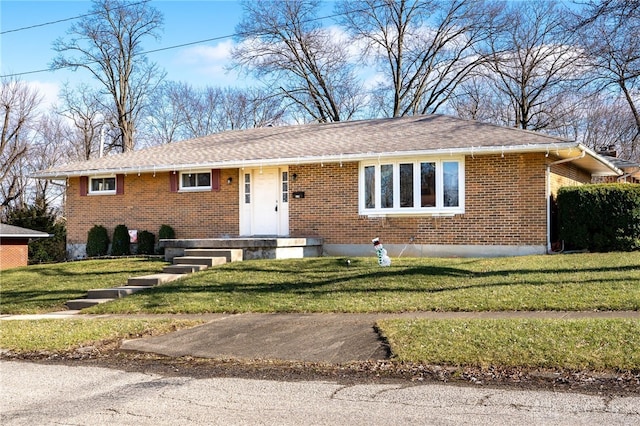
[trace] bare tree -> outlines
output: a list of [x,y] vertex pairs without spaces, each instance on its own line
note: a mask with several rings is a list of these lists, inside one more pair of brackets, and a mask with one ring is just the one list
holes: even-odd
[[606,91],[610,93],[616,104],[620,99],[626,103],[627,116],[635,128],[633,134],[625,139],[618,140],[616,144],[631,159],[640,159],[640,97],[638,96],[640,88],[640,39],[638,35],[640,31],[640,2],[634,1],[607,0],[600,2],[592,1],[583,13],[577,26],[580,36],[581,45],[589,55],[593,72],[595,91]]
[[244,67],[307,114],[313,120],[320,122],[340,121],[352,119],[362,106],[362,92],[349,59],[346,43],[340,41],[330,29],[322,27],[317,19],[320,2],[315,0],[283,0],[278,2],[243,0],[244,13],[241,23],[236,27],[240,42],[233,52],[233,58],[237,66]]
[[[26,167],[29,174],[55,166],[65,162],[78,160],[77,148],[70,137],[73,131],[67,119],[63,116],[52,111],[41,115],[32,141]],[[62,200],[65,194],[66,182],[54,181],[43,179],[37,179],[31,186],[31,193],[28,201],[32,202],[37,205],[44,205],[61,210],[64,204]]]
[[220,131],[228,130],[243,129],[262,127],[279,123],[285,114],[285,110],[282,106],[282,97],[269,94],[265,91],[257,88],[239,89],[228,88],[222,91],[222,101],[219,106],[220,110],[219,119]]
[[147,115],[144,121],[147,129],[148,145],[156,145],[160,143],[168,143],[187,138],[195,138],[222,131],[260,127],[280,122],[285,113],[281,96],[275,96],[263,90],[254,88],[229,88],[207,87],[199,89],[182,82],[166,82],[152,96],[151,107],[147,109]]
[[170,81],[164,81],[150,96],[150,101],[143,121],[145,129],[146,146],[150,146],[174,142],[182,138],[181,130],[184,126],[184,118],[182,112],[185,103],[184,94],[191,95],[191,89],[187,84]]
[[491,36],[491,59],[487,65],[491,71],[495,73],[495,86],[509,101],[511,112],[510,125],[524,129],[539,130],[551,127],[555,118],[564,112],[557,109],[561,105],[560,101],[569,88],[572,81],[579,76],[578,66],[584,58],[575,47],[573,34],[567,28],[564,11],[554,1],[535,1],[513,4],[506,8],[503,17],[503,30]]
[[149,62],[143,54],[142,44],[148,37],[157,38],[162,24],[162,15],[155,9],[150,7],[147,0],[132,3],[122,0],[94,0],[91,12],[70,27],[67,39],[59,39],[54,42],[54,50],[60,54],[52,62],[52,68],[70,67],[86,69],[100,82],[113,101],[112,108],[115,112],[120,141],[123,152],[134,150],[134,135],[136,124],[144,104],[146,94],[155,86],[162,76],[156,65]]
[[35,126],[36,111],[41,102],[41,96],[34,90],[30,88],[22,81],[10,78],[3,78],[0,83],[0,104],[3,113],[0,137],[0,203],[1,213],[4,214],[6,208],[16,202],[20,201],[26,187],[26,177],[23,171],[23,167],[28,151],[29,146],[28,142]]
[[364,58],[373,61],[384,78],[375,92],[381,97],[384,113],[392,117],[417,114],[434,113],[448,101],[456,88],[482,60],[481,46],[493,29],[493,20],[500,6],[477,0],[344,0],[339,7],[339,11],[344,14],[343,23],[357,42],[364,42]]
[[467,119],[491,123],[504,126],[512,125],[512,120],[509,119],[510,115],[510,105],[508,101],[495,87],[493,75],[485,71],[485,74],[476,73],[458,86],[454,95],[449,100],[448,105],[454,112],[457,116]]
[[75,127],[75,132],[67,136],[74,142],[75,154],[76,159],[83,160],[87,160],[98,155],[100,141],[101,133],[108,120],[99,98],[99,94],[86,85],[81,85],[75,91],[65,84],[60,95],[63,105],[57,112],[72,121]]

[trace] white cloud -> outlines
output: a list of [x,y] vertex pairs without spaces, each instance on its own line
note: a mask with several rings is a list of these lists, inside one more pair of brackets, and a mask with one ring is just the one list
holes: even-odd
[[30,89],[35,91],[42,99],[40,106],[40,109],[44,111],[48,110],[55,105],[58,101],[58,97],[60,90],[60,86],[58,83],[37,81],[39,80],[29,81],[25,80],[24,82]]
[[231,57],[231,53],[234,43],[230,40],[226,40],[214,46],[206,45],[200,45],[187,48],[181,52],[177,59],[182,63],[203,66],[208,66],[212,64],[223,64],[229,62]]
[[223,86],[239,86],[246,85],[248,82],[235,71],[228,71],[228,68],[231,63],[231,52],[235,43],[231,40],[226,40],[214,45],[201,45],[189,47],[182,50],[175,56],[170,65],[164,67],[168,72],[168,79],[173,80],[182,81],[186,80],[196,85]]

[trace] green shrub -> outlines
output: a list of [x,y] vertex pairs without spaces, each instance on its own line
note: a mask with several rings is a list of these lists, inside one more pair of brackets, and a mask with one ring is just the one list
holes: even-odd
[[560,238],[565,241],[565,247],[572,249],[587,249],[598,252],[615,251],[628,251],[640,249],[640,186],[625,184],[599,184],[576,187],[562,187],[558,193],[558,214]]
[[128,228],[122,224],[117,226],[114,231],[111,252],[113,256],[131,255],[130,244],[130,237],[128,232]]
[[150,255],[155,253],[155,236],[153,233],[146,231],[141,231],[138,235],[138,241],[137,254],[145,254]]
[[105,227],[100,225],[94,225],[89,231],[88,236],[86,250],[88,257],[104,256],[108,253],[108,249],[109,243],[108,233]]
[[160,228],[158,235],[159,240],[160,239],[174,239],[175,237],[175,232],[173,228],[169,225],[163,224]]
[[[169,225],[163,224],[160,228],[158,235],[159,240],[166,239],[174,239],[175,237],[175,232],[173,228]],[[158,249],[160,254],[164,254],[164,247],[162,247]]]

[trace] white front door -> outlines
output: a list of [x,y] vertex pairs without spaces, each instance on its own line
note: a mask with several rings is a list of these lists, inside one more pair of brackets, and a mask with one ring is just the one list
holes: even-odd
[[242,182],[240,198],[241,202],[240,215],[240,235],[247,236],[287,236],[289,231],[288,214],[288,173],[287,168],[265,168],[263,169],[247,169],[242,171],[241,178]]
[[253,217],[253,235],[278,235],[278,229],[280,202],[279,179],[279,173],[278,169],[265,169],[254,174],[254,194]]

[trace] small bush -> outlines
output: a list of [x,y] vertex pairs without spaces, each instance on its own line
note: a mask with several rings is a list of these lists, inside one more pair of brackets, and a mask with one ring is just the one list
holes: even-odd
[[[158,235],[159,240],[166,239],[174,239],[175,237],[175,232],[173,228],[169,225],[163,224],[160,228]],[[159,254],[164,254],[164,247],[160,247],[162,248],[159,248]]]
[[108,252],[109,241],[107,229],[103,226],[99,225],[95,225],[89,230],[86,249],[87,255],[88,257],[105,256]]
[[131,255],[130,244],[130,237],[126,226],[121,224],[117,226],[114,231],[111,252],[113,256]]
[[169,225],[163,224],[160,228],[158,235],[159,240],[160,239],[174,239],[175,237],[175,232],[173,228]]
[[137,254],[145,254],[150,255],[155,253],[155,236],[153,233],[146,231],[141,231],[138,235],[138,243]]

